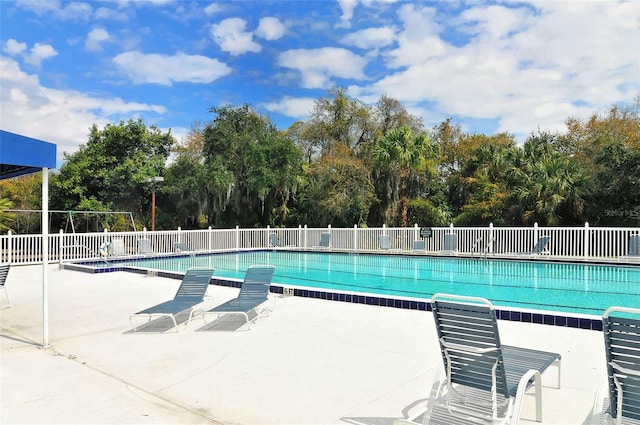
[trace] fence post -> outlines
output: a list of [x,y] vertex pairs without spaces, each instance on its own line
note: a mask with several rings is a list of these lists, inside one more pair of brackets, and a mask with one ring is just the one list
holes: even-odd
[[177,241],[178,243],[182,243],[182,236],[181,231],[182,233],[181,226],[178,226],[177,231]]
[[357,228],[357,224],[354,224],[353,229],[354,229],[353,236],[353,247],[354,252],[357,252],[358,245],[357,242],[358,238],[357,233],[358,229]]
[[62,270],[63,252],[63,229],[59,229],[58,244],[58,252],[59,266],[59,270]]
[[494,230],[493,223],[490,223],[489,226],[489,237],[488,244],[489,244],[488,248],[488,252],[491,254],[493,254],[493,248],[494,234]]
[[236,250],[239,250],[240,248],[240,234],[239,227],[237,224],[235,228],[236,230],[236,242],[235,240],[236,246]]
[[264,245],[268,248],[270,245],[270,233],[271,235],[270,229],[270,225],[267,225],[266,228],[266,245]]
[[414,223],[414,236],[412,241],[410,241],[411,245],[412,248],[413,246],[413,241],[419,240],[418,239],[419,235],[419,228],[417,223]]
[[298,245],[301,246],[302,238],[302,227],[300,224],[298,227]]
[[7,234],[8,238],[7,239],[8,249],[8,253],[7,257],[9,265],[10,264],[12,264],[12,237],[13,233],[10,229]]
[[534,224],[534,233],[533,244],[536,244],[539,239],[539,233],[538,224],[536,221]]
[[212,228],[210,225],[208,228],[208,251],[212,251]]
[[590,234],[589,223],[585,221],[584,233],[583,250],[585,259],[588,259],[590,252],[589,253],[590,239]]
[[304,234],[303,232],[304,238],[304,245],[303,245],[305,249],[307,248],[308,234],[308,228],[306,224],[304,226]]

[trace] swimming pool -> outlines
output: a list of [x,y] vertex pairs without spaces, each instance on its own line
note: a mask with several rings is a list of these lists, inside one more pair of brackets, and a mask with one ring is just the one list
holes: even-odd
[[273,264],[276,268],[273,283],[334,294],[338,293],[372,295],[408,300],[426,301],[435,293],[442,292],[485,297],[492,301],[496,306],[513,308],[525,311],[534,310],[584,314],[600,316],[611,305],[634,307],[640,306],[640,267],[551,262],[538,260],[524,261],[414,256],[283,251],[253,251],[247,252],[139,259],[118,262],[111,265],[178,272],[183,273],[190,267],[206,266],[215,268],[214,278],[242,279],[248,266],[254,264]]

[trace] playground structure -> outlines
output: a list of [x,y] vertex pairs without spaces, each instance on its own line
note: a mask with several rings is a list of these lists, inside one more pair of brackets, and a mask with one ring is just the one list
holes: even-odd
[[[52,223],[51,216],[54,214],[64,214],[66,218],[64,228],[64,232],[66,233],[70,232],[74,234],[76,233],[76,221],[74,221],[74,216],[84,216],[85,221],[86,233],[90,232],[89,227],[91,219],[100,216],[107,216],[112,215],[116,216],[121,215],[126,215],[131,225],[133,231],[137,231],[132,212],[114,211],[90,211],[60,210],[49,210],[49,223]],[[27,214],[28,217],[31,213],[37,214],[38,218],[42,214],[42,210],[18,209],[8,209],[7,212]],[[17,227],[16,231],[20,234],[20,222],[18,216],[16,216]],[[98,231],[103,231],[106,226],[102,226],[103,227],[96,230]],[[27,218],[27,225],[31,221]]]

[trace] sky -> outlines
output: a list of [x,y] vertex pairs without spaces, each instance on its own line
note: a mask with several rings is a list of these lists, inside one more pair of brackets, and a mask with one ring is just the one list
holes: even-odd
[[536,131],[564,132],[566,118],[588,119],[593,113],[604,114],[614,104],[632,104],[640,94],[640,1],[575,0],[509,1],[280,0],[228,1],[126,0],[92,1],[0,0],[0,127],[4,130],[56,143],[59,162],[88,141],[89,128],[138,118],[173,134],[179,142],[196,123],[203,124],[214,118],[210,107],[248,104],[283,130],[298,120],[306,120],[316,101],[337,87],[346,89],[349,95],[371,106],[383,95],[399,100],[430,129],[449,117],[466,132],[490,134],[509,132],[520,142]]

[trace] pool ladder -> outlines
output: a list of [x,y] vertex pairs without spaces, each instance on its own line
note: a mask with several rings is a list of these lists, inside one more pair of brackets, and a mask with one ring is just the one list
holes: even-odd
[[[486,260],[489,247],[490,247],[494,240],[493,238],[489,238],[489,240],[484,246],[480,252],[481,253],[483,258]],[[483,241],[483,237],[478,237],[474,243],[471,253],[471,257],[474,258],[474,253],[476,252],[476,248],[480,245],[481,245]]]

